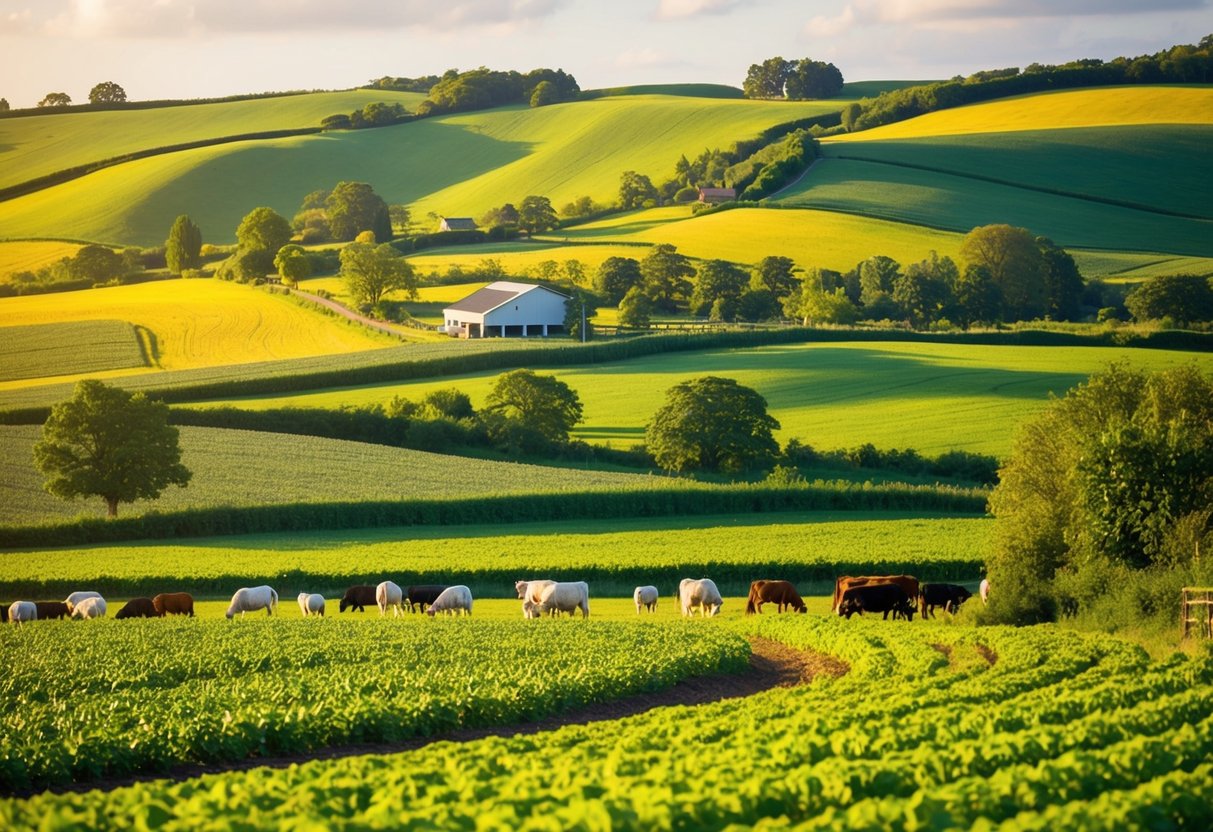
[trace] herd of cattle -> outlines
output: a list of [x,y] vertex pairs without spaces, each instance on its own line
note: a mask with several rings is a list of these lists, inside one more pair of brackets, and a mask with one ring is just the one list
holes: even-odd
[[[913,575],[842,577],[836,580],[832,605],[833,614],[850,618],[853,614],[881,613],[883,618],[911,620],[917,610],[924,619],[933,616],[937,606],[953,614],[973,594],[960,585],[941,583],[920,584]],[[425,585],[402,587],[387,579],[376,586],[360,585],[348,588],[340,601],[339,612],[376,607],[382,616],[416,612],[428,614],[471,615],[473,599],[468,586]],[[519,580],[514,586],[525,619],[580,612],[583,618],[589,617],[589,586],[585,581]],[[71,618],[88,619],[104,617],[108,611],[105,599],[98,592],[78,591],[62,601],[39,602],[19,601],[0,607],[0,622],[23,623],[38,620]],[[778,611],[807,612],[807,607],[793,584],[784,580],[759,580],[751,583],[745,614],[760,614],[764,604],[774,604]],[[194,616],[194,600],[188,593],[180,592],[131,599],[115,614],[116,619],[163,617],[170,614]],[[717,616],[724,600],[712,579],[682,579],[675,601],[683,616]],[[278,594],[270,585],[237,589],[225,614],[228,619],[264,609],[269,616],[277,610]],[[637,613],[656,611],[659,593],[655,586],[637,586],[632,594]],[[320,594],[302,592],[297,599],[303,617],[325,616],[325,598]],[[989,583],[983,579],[978,592],[983,603],[988,601]]]

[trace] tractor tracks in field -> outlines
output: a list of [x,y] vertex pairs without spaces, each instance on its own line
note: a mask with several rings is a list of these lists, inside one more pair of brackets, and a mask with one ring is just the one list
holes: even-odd
[[641,714],[660,707],[703,705],[725,700],[751,696],[777,688],[805,685],[820,677],[836,678],[850,671],[847,664],[830,655],[796,649],[776,641],[752,635],[748,637],[752,650],[747,671],[735,674],[715,674],[684,679],[664,690],[630,696],[544,717],[531,722],[495,726],[463,728],[442,734],[393,743],[334,746],[291,755],[253,758],[209,764],[195,764],[176,766],[166,772],[93,780],[16,793],[9,796],[26,797],[42,792],[63,793],[112,790],[139,783],[165,779],[184,780],[204,775],[262,768],[283,768],[312,761],[331,760],[373,754],[389,754],[415,751],[438,742],[467,742],[489,737],[507,737],[552,731],[567,726],[617,720]]

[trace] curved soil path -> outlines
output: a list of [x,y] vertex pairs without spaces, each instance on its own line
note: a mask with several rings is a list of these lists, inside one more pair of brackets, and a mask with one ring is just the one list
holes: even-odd
[[310,302],[328,309],[341,317],[369,328],[383,333],[398,337],[402,336],[401,331],[381,321],[375,320],[356,312],[337,302],[314,294],[296,289],[290,289],[291,293]]
[[106,791],[143,782],[166,779],[183,780],[207,774],[247,770],[260,767],[281,768],[314,760],[330,760],[370,754],[387,754],[415,750],[442,741],[464,742],[492,736],[524,735],[554,730],[563,726],[615,720],[643,713],[658,707],[703,704],[757,694],[778,687],[791,687],[808,683],[819,676],[840,677],[850,670],[848,664],[828,655],[795,649],[776,641],[750,635],[752,652],[748,671],[737,674],[722,674],[684,679],[666,690],[591,705],[520,724],[459,729],[445,734],[418,738],[396,743],[351,745],[323,748],[288,756],[260,757],[210,764],[181,765],[164,772],[59,785],[30,792],[19,792],[11,796],[24,797],[43,792],[59,793],[98,790]]

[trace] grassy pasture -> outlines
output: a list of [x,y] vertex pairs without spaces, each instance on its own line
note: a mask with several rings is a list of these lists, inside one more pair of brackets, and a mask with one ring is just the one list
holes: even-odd
[[321,119],[335,113],[347,113],[373,102],[398,102],[411,111],[426,97],[422,94],[379,90],[351,90],[238,101],[155,108],[37,115],[0,120],[0,188],[77,166],[151,148],[257,132],[319,126]]
[[[204,367],[375,349],[394,343],[393,339],[314,311],[287,298],[248,286],[207,279],[166,281],[53,294],[0,299],[0,327],[118,319],[143,328],[154,338],[156,363],[163,370]],[[53,375],[64,370],[58,363],[39,375]]]
[[0,327],[0,381],[80,374],[109,370],[146,367],[146,356],[138,334],[129,322],[115,320],[98,320],[66,323]]
[[989,548],[992,523],[988,518],[924,516],[902,514],[805,512],[759,515],[622,519],[518,524],[505,529],[497,525],[391,528],[335,532],[297,532],[5,552],[0,555],[0,599],[62,597],[78,588],[93,588],[115,598],[182,589],[201,597],[226,598],[238,587],[270,582],[285,600],[304,590],[338,598],[348,585],[391,578],[401,585],[437,582],[464,583],[479,597],[514,598],[513,581],[538,577],[590,581],[592,597],[629,595],[636,584],[655,582],[667,604],[678,579],[692,574],[712,576],[727,595],[744,595],[752,579],[779,576],[798,582],[805,593],[827,594],[839,569],[975,581]]
[[727,85],[704,83],[686,83],[682,84],[657,84],[637,85],[590,90],[583,93],[583,98],[588,99],[623,96],[645,95],[683,96],[697,98],[743,99],[745,93],[739,88]]
[[795,187],[778,197],[781,204],[854,213],[893,221],[951,229],[962,234],[981,224],[1009,223],[1049,237],[1061,246],[1159,252],[1202,257],[1213,256],[1213,220],[1188,219],[993,183],[962,176],[878,163],[845,159],[824,159]]
[[4,281],[13,274],[25,271],[35,272],[40,269],[72,256],[81,248],[81,244],[49,240],[0,241],[0,281]]
[[[213,428],[181,427],[182,462],[194,473],[188,488],[169,487],[157,501],[132,503],[121,508],[124,515],[171,511],[195,507],[485,496],[541,492],[582,491],[603,488],[646,489],[674,485],[677,481],[634,474],[547,467],[455,457],[349,441]],[[0,458],[5,469],[3,523],[34,524],[86,516],[105,516],[100,499],[68,502],[50,496],[42,488],[42,477],[32,464],[32,448],[42,430],[36,426],[0,426]]]
[[[1190,361],[1213,368],[1213,356],[1199,353],[1120,348],[1059,348],[910,343],[839,342],[661,354],[625,361],[551,370],[579,393],[586,420],[574,433],[587,441],[625,446],[642,439],[645,424],[662,404],[667,390],[680,381],[709,373],[731,377],[765,395],[772,413],[781,423],[780,439],[796,437],[818,448],[852,447],[868,441],[883,448],[910,447],[932,455],[954,448],[1002,456],[1009,449],[1015,424],[1044,405],[1050,392],[1059,395],[1114,360],[1129,360],[1137,366],[1156,368]],[[467,392],[479,408],[499,373],[490,372],[408,383],[365,386],[295,395],[249,397],[221,402],[245,408],[299,407],[386,402],[396,395],[417,399],[434,390],[455,386]]]
[[347,179],[367,181],[389,202],[411,203],[416,218],[430,211],[449,216],[479,215],[492,206],[519,201],[528,194],[546,194],[557,207],[584,194],[605,202],[616,198],[620,173],[631,168],[658,178],[669,175],[679,155],[748,138],[774,125],[837,109],[833,102],[769,102],[640,95],[561,104],[537,109],[514,107],[434,118],[388,128],[227,144],[135,161],[0,204],[0,236],[43,237],[49,229],[75,238],[145,245],[161,244],[175,215],[186,212],[198,223],[207,242],[231,242],[240,219],[254,206],[265,205],[292,217],[307,192]]

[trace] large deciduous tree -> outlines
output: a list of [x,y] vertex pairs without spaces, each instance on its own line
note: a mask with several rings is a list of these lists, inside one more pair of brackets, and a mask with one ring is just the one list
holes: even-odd
[[691,292],[692,284],[688,279],[696,273],[687,256],[678,253],[676,247],[670,244],[662,243],[655,245],[640,263],[644,291],[658,308],[667,311],[674,311],[678,300],[684,298]]
[[108,517],[116,517],[119,503],[158,497],[168,485],[187,486],[192,473],[182,465],[177,429],[167,424],[168,408],[164,403],[148,400],[143,393],[134,394],[91,380],[77,382],[73,397],[53,407],[34,449],[34,463],[47,478],[44,486],[49,493],[64,499],[97,495],[105,501]]
[[785,88],[787,99],[798,100],[830,98],[838,95],[843,89],[843,76],[834,64],[805,58],[795,63],[787,77]]
[[360,305],[374,306],[387,294],[394,291],[404,291],[409,298],[415,298],[417,293],[417,280],[411,264],[390,244],[350,243],[340,253],[340,271],[350,296]]
[[1213,281],[1206,277],[1188,274],[1184,275],[1161,275],[1149,279],[1134,289],[1125,299],[1125,306],[1137,321],[1147,321],[1168,318],[1180,325],[1196,322],[1213,321]]
[[271,261],[279,249],[290,241],[293,232],[289,222],[271,208],[262,206],[252,210],[243,218],[236,231],[237,242],[240,249],[265,253]]
[[1005,320],[1028,320],[1040,317],[1048,311],[1047,265],[1034,236],[1025,229],[1003,224],[996,224],[973,228],[963,240],[960,253],[966,264],[985,266],[1001,294]]
[[751,64],[743,83],[743,93],[747,98],[783,99],[785,86],[794,64],[778,56],[764,60],[761,64]]
[[[746,272],[734,264],[724,260],[717,259],[703,262],[696,273],[693,292],[690,301],[690,307],[693,314],[702,316],[708,313],[718,301],[725,300],[734,306],[746,288],[750,277]],[[729,316],[723,319],[728,319],[734,316]]]
[[630,210],[645,207],[646,203],[657,200],[658,195],[657,190],[648,176],[632,171],[626,171],[621,175],[620,190],[620,204],[623,209]]
[[798,279],[794,276],[797,269],[794,262],[791,258],[780,256],[766,256],[755,267],[752,273],[751,284],[753,288],[769,290],[776,298],[783,298],[795,291],[799,284]]
[[312,261],[306,250],[302,246],[291,244],[281,247],[275,256],[274,265],[282,281],[289,286],[296,286],[298,282],[311,276],[312,272]]
[[121,255],[108,247],[92,244],[81,247],[72,257],[64,261],[68,275],[75,280],[88,280],[99,283],[115,279],[125,273],[126,267]]
[[582,418],[582,405],[576,392],[554,376],[540,375],[528,369],[517,369],[501,375],[487,397],[484,410],[518,422],[551,442],[567,442],[569,432]]
[[557,227],[558,222],[557,215],[550,201],[547,197],[535,195],[527,195],[518,206],[518,227],[529,236]]
[[699,470],[735,473],[761,468],[769,464],[779,451],[771,432],[781,425],[767,413],[767,403],[759,393],[728,378],[706,376],[680,383],[669,390],[664,404],[646,428],[646,447],[663,469],[674,472],[686,472]]
[[201,264],[200,254],[202,242],[201,231],[188,215],[183,214],[176,218],[165,244],[165,258],[167,267],[172,274],[180,274],[187,269],[197,269]]
[[373,231],[377,242],[384,243],[392,239],[392,224],[389,209],[385,201],[375,193],[370,184],[361,182],[342,181],[338,183],[325,198],[324,205],[331,234],[335,240],[342,241],[354,240],[362,231]]
[[41,108],[58,107],[65,107],[71,104],[71,98],[68,94],[60,92],[52,92],[47,94],[39,102],[37,106]]
[[625,295],[633,288],[640,285],[642,278],[639,261],[632,258],[620,257],[608,257],[599,267],[594,278],[594,289],[611,305],[618,305]]
[[112,81],[107,81],[96,84],[91,90],[88,97],[90,102],[95,104],[102,103],[119,103],[127,101],[127,95],[124,89],[119,85]]

